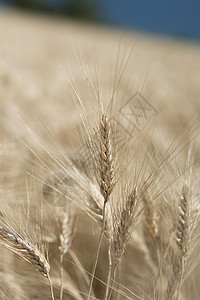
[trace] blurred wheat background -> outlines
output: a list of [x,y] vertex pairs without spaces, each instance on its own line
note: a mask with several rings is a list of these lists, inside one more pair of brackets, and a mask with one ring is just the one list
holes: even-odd
[[[99,112],[102,125],[110,127],[102,116],[114,117],[107,110],[115,85],[120,78],[114,97],[114,115],[138,91],[158,113],[145,123],[143,130],[138,134],[136,143],[131,141],[129,146],[121,150],[122,162],[115,164],[120,168],[127,160],[126,172],[112,173],[119,179],[109,201],[103,229],[104,233],[92,288],[91,299],[194,299],[199,299],[199,215],[199,147],[200,49],[199,42],[129,32],[55,17],[37,15],[18,11],[2,10],[0,14],[0,186],[1,193],[0,223],[0,299],[53,299],[46,276],[52,280],[55,299],[88,299],[88,289],[102,223],[102,187],[87,168],[85,159],[77,158],[77,154],[87,138],[87,131],[93,142],[93,131],[98,133],[97,142],[101,137],[102,132],[98,120]],[[109,266],[109,251],[118,240],[119,226],[130,227],[130,233],[114,282],[110,281],[111,290],[105,295]],[[136,201],[132,206],[122,198],[137,191],[141,212],[138,219],[135,214]],[[101,112],[95,97],[101,87],[101,100],[104,108]],[[84,109],[89,117],[84,131]],[[94,162],[98,155],[89,153]],[[113,250],[115,259],[120,252]],[[128,212],[123,220],[125,206]],[[151,184],[147,180],[151,173]],[[64,293],[60,293],[63,284]]]

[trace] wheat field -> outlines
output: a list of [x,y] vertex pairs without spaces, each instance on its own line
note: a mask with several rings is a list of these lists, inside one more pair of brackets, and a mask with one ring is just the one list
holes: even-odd
[[0,16],[0,204],[0,299],[114,299],[197,300],[200,296],[199,282],[200,222],[200,165],[199,161],[200,121],[200,47],[197,42],[152,36],[110,28],[93,26],[54,18],[1,10]]

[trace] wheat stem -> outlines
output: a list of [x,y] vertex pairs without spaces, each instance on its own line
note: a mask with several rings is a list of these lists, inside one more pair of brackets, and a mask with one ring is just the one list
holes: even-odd
[[102,214],[103,214],[103,222],[100,235],[97,248],[96,254],[92,270],[91,274],[91,278],[89,288],[88,296],[88,300],[90,299],[92,290],[93,282],[96,270],[98,259],[100,251],[100,249],[104,233],[105,221],[105,214],[106,202],[104,202]]
[[178,300],[180,295],[181,288],[183,280],[184,268],[185,263],[184,262],[184,256],[181,260],[181,264],[180,268],[181,268],[180,272],[180,276],[178,284],[177,295],[176,300]]
[[49,283],[50,287],[50,291],[52,300],[55,300],[53,288],[53,285],[49,274],[48,272],[47,276]]
[[108,276],[106,288],[105,295],[104,299],[106,300],[108,297],[109,288],[111,277],[112,268],[112,264],[111,249],[111,245],[109,245],[108,251],[109,263],[109,267]]
[[63,256],[61,253],[60,258],[60,300],[64,299],[63,298]]
[[120,285],[119,284],[121,281],[121,269],[122,263],[120,259],[119,265],[117,271],[118,271],[117,274],[117,278],[118,276],[117,281],[117,290],[116,291],[117,295],[117,299],[115,300],[119,300],[120,298],[120,293],[118,292],[119,290]]
[[106,300],[110,300],[111,296],[112,296],[113,288],[115,283],[116,273],[119,262],[118,260],[117,262],[114,262],[116,263],[112,265],[112,269],[111,273],[112,283],[109,289],[109,291],[108,296]]

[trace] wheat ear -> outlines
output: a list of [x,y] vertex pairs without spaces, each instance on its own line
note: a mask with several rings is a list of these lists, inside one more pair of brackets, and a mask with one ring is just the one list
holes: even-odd
[[0,227],[0,237],[7,248],[8,248],[30,263],[35,266],[35,268],[48,278],[50,286],[52,299],[54,300],[54,296],[52,284],[49,274],[50,270],[50,266],[48,262],[43,253],[34,245],[27,241],[17,234],[15,234],[6,229],[2,227]]
[[[109,274],[105,296],[106,300],[111,298],[113,288],[115,280],[116,273],[118,265],[125,250],[127,244],[132,234],[134,227],[139,216],[138,211],[140,200],[137,194],[137,189],[134,189],[128,196],[124,203],[122,203],[122,207],[118,208],[117,214],[113,213],[114,218],[113,223],[113,236],[111,240],[110,250],[112,259],[111,258]],[[110,281],[112,277],[112,284],[110,287]],[[124,202],[123,199],[120,200]]]
[[170,299],[174,299],[178,300],[180,295],[180,290],[182,285],[185,266],[187,253],[188,252],[189,242],[189,203],[188,205],[189,197],[189,193],[188,188],[185,184],[182,189],[182,193],[178,204],[178,216],[176,229],[175,234],[176,234],[175,239],[176,244],[178,248],[178,252],[179,253],[175,254],[175,258],[173,264],[173,275],[170,281],[169,282],[167,290],[167,295]]
[[[149,198],[147,191],[143,191],[145,192],[142,192],[142,200],[144,204],[144,210],[145,224],[149,234],[150,235],[153,242],[154,248],[156,252],[156,256],[158,264],[158,271],[155,283],[155,294],[157,291],[157,287],[159,278],[161,280],[162,278],[162,266],[161,257],[159,249],[160,236],[159,235],[159,228],[158,224],[159,218],[156,211],[155,206],[154,206]],[[162,289],[162,284],[163,286],[162,280],[160,283],[161,287],[161,291]],[[147,237],[145,232],[145,241]],[[146,243],[148,247],[148,240]]]
[[100,145],[99,169],[99,183],[101,194],[102,194],[104,198],[104,202],[108,201],[113,188],[113,156],[111,142],[111,137],[110,126],[106,116],[102,115],[100,123],[100,135],[99,139]]
[[95,164],[98,169],[97,179],[100,189],[100,191],[104,199],[103,209],[102,212],[103,220],[102,227],[97,248],[96,255],[93,266],[91,274],[91,278],[88,295],[88,300],[90,299],[91,292],[96,269],[102,240],[104,234],[105,220],[106,205],[109,199],[114,186],[113,179],[114,175],[113,170],[113,155],[111,141],[111,134],[110,125],[106,115],[102,114],[99,125],[99,156]]
[[178,224],[176,232],[176,242],[179,249],[180,254],[180,258],[179,263],[180,264],[179,269],[181,270],[177,270],[180,272],[179,279],[177,295],[176,300],[178,300],[183,279],[185,264],[187,254],[188,250],[189,234],[189,206],[188,202],[189,196],[188,186],[184,185],[182,190],[182,194],[180,198],[178,207],[179,209]]
[[149,234],[150,234],[155,245],[156,245],[156,241],[158,237],[158,217],[156,213],[155,208],[152,204],[146,192],[143,192],[142,195],[142,199],[145,206],[144,212],[145,218],[145,222],[148,229]]
[[74,230],[72,230],[72,223],[70,220],[69,215],[65,212],[64,211],[63,215],[61,227],[62,230],[60,236],[60,244],[59,248],[60,252],[60,276],[61,280],[60,291],[60,300],[64,299],[63,298],[63,260],[64,256],[67,252],[69,248],[70,248]]

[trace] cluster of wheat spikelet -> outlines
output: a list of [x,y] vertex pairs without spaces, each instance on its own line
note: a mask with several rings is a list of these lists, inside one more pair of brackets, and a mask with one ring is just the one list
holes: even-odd
[[[115,135],[116,129],[109,119],[110,110],[104,111],[99,110],[92,127],[84,120],[84,126],[88,131],[87,150],[89,155],[92,159],[89,165],[80,158],[76,160],[65,155],[65,161],[62,161],[52,153],[32,131],[28,131],[50,159],[52,163],[47,162],[34,149],[30,148],[34,158],[42,167],[48,171],[52,170],[54,164],[60,171],[55,171],[46,179],[42,172],[38,172],[37,166],[30,166],[32,172],[28,175],[42,184],[42,192],[45,203],[39,205],[35,198],[40,192],[35,191],[34,199],[36,203],[32,206],[30,202],[31,190],[29,181],[26,176],[27,194],[27,208],[23,209],[24,205],[23,200],[20,209],[20,214],[13,213],[14,205],[9,207],[2,195],[2,202],[0,236],[1,244],[31,264],[47,278],[50,286],[50,294],[44,297],[64,299],[72,298],[81,299],[185,299],[187,293],[183,288],[188,276],[191,277],[198,262],[199,246],[199,198],[198,157],[192,148],[193,141],[198,135],[199,125],[195,126],[194,117],[182,129],[167,149],[163,152],[155,148],[145,129],[133,143],[120,150],[116,147]],[[85,223],[88,216],[101,229],[97,247],[92,249],[85,244],[86,249],[79,249],[78,239],[87,239],[87,234],[89,222]],[[133,255],[137,259],[142,260],[141,265],[130,261]],[[41,219],[31,219],[34,211],[40,214]],[[84,233],[76,232],[79,226],[84,227]],[[97,270],[103,259],[103,270]],[[93,239],[95,245],[98,232],[97,230]],[[126,252],[128,252],[129,268],[126,261]],[[81,219],[78,227],[75,216]],[[86,213],[83,219],[81,211]],[[101,258],[101,250],[105,254]],[[67,253],[70,257],[65,261]],[[33,193],[36,188],[34,183]],[[92,268],[88,269],[88,263]]]
[[[49,116],[50,123],[44,125],[40,122],[38,134],[29,126],[26,116],[17,120],[20,130],[16,140],[10,138],[8,129],[4,130],[7,136],[0,148],[1,172],[0,247],[0,299],[114,299],[147,299],[164,300],[199,299],[199,231],[200,227],[199,182],[199,111],[185,119],[183,113],[172,115],[168,111],[165,115],[157,104],[158,117],[149,118],[134,139],[122,144],[117,142],[125,139],[123,128],[130,130],[132,125],[120,119],[119,111],[128,98],[137,91],[130,79],[133,67],[131,57],[137,57],[138,53],[132,55],[132,48],[126,52],[120,44],[115,59],[108,60],[114,70],[109,82],[105,60],[101,71],[102,52],[95,64],[94,70],[89,75],[90,59],[86,64],[84,55],[79,50],[78,67],[72,70],[67,88],[71,91],[70,101],[74,100],[76,111],[73,116],[80,115],[81,120],[73,131],[62,133],[63,145],[70,144],[75,131],[81,141],[76,144],[76,149],[65,150],[47,128],[54,120]],[[80,156],[78,149],[84,145],[84,157]],[[168,129],[166,133],[163,128],[167,123]],[[61,123],[58,115],[55,123]],[[70,118],[70,113],[64,117]]]

